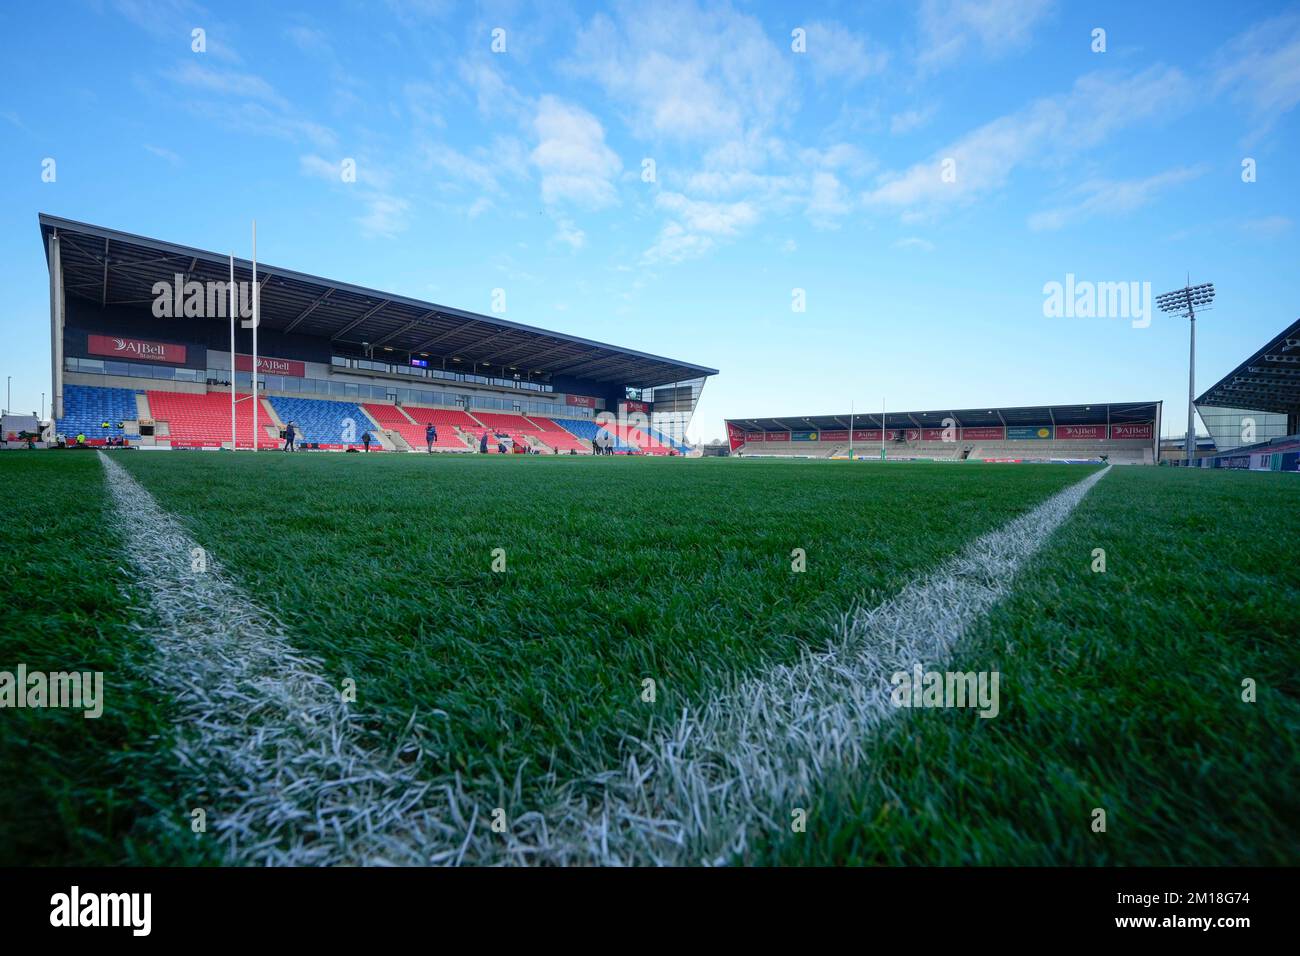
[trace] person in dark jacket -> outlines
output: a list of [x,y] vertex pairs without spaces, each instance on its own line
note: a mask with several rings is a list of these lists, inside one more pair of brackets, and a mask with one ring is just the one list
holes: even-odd
[[480,445],[480,453],[486,454],[488,450],[488,435],[486,430],[481,434]]
[[294,422],[290,420],[287,424],[285,431],[285,443],[281,451],[295,451],[295,443],[296,431]]
[[431,455],[433,447],[437,440],[437,431],[435,425],[430,421],[426,426],[425,433],[427,449]]
[[369,431],[364,431],[362,440],[365,452],[368,453],[370,448],[371,438]]

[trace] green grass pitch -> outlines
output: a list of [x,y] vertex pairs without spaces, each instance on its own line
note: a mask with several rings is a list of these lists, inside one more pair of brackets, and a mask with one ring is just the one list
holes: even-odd
[[[331,679],[353,678],[366,724],[395,741],[411,728],[417,772],[430,781],[479,780],[515,808],[541,810],[549,786],[617,763],[624,741],[663,725],[729,677],[756,675],[827,643],[845,611],[881,603],[983,535],[1086,476],[1086,466],[332,455],[127,453],[117,459],[254,600],[278,615],[295,647],[321,661]],[[1290,555],[1300,526],[1300,487],[1290,475],[1113,468],[1017,577],[1014,591],[960,641],[951,669],[1001,672],[1003,711],[991,721],[954,709],[902,712],[873,739],[871,772],[850,778],[829,771],[811,796],[807,832],[778,827],[755,835],[736,862],[820,864],[1037,864],[1286,863],[1300,852],[1300,712],[1296,672],[1300,570]],[[104,670],[109,698],[101,720],[53,710],[0,712],[0,863],[217,863],[209,847],[166,824],[185,812],[170,751],[171,705],[150,681],[151,647],[131,565],[114,533],[103,467],[92,453],[0,455],[0,474],[16,511],[2,531],[6,625],[0,637],[0,668]],[[1108,833],[1091,832],[1089,812],[1108,808]],[[1244,678],[1258,686],[1255,703],[1240,700]],[[806,572],[792,573],[792,550],[806,552]],[[657,683],[655,703],[640,699],[644,678]],[[1106,550],[1106,572],[1091,570],[1094,548]]]

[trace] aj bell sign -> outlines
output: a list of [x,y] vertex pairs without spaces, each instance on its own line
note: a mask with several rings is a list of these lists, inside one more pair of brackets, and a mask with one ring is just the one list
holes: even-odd
[[89,354],[127,359],[133,359],[174,364],[184,364],[186,360],[186,345],[143,340],[134,338],[109,336],[90,334],[88,338],[87,349]]

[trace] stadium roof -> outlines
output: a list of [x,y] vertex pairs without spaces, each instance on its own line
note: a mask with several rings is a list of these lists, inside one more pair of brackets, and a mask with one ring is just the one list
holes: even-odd
[[[883,413],[886,429],[903,429],[917,427],[942,427],[944,418],[952,417],[959,427],[986,425],[1096,424],[1108,421],[1114,423],[1148,422],[1156,419],[1159,402],[1099,403],[1087,405],[1061,405],[1041,406],[888,412]],[[846,429],[850,427],[850,413],[836,415],[791,416],[729,419],[728,423],[750,430],[758,431]],[[854,427],[881,428],[882,412],[856,412],[852,417]]]
[[1297,320],[1197,399],[1195,404],[1216,407],[1228,407],[1287,414],[1300,414],[1300,320]]
[[[460,358],[463,362],[512,367],[640,388],[675,383],[715,374],[717,370],[441,305],[258,263],[260,328],[324,337],[338,342]],[[38,218],[47,254],[49,233],[58,230],[66,294],[104,306],[152,304],[154,284],[183,273],[185,280],[225,282],[230,278],[229,256],[42,214]],[[251,281],[252,262],[235,258],[236,281]]]

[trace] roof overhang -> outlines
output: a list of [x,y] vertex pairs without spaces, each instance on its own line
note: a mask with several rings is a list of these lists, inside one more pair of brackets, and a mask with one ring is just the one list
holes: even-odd
[[1235,369],[1196,399],[1196,406],[1241,408],[1256,411],[1289,414],[1300,414],[1300,320],[1297,320]]
[[[258,262],[260,329],[321,337],[354,347],[366,344],[386,351],[456,357],[467,371],[475,364],[575,377],[597,383],[642,388],[676,383],[716,374],[718,370],[416,299],[333,280]],[[144,306],[154,302],[153,286],[160,281],[172,282],[178,273],[187,281],[226,283],[230,278],[230,256],[48,215],[40,214],[39,221],[45,248],[51,233],[59,234],[66,295],[103,305]],[[235,281],[252,281],[252,261],[234,258]]]
[[1131,423],[1155,421],[1160,402],[1131,402],[936,410],[841,413],[833,415],[788,416],[728,419],[727,423],[756,431],[818,431],[849,428],[851,418],[855,428],[881,428],[882,416],[885,428],[942,428],[950,417],[959,428],[985,425],[1009,425]]

